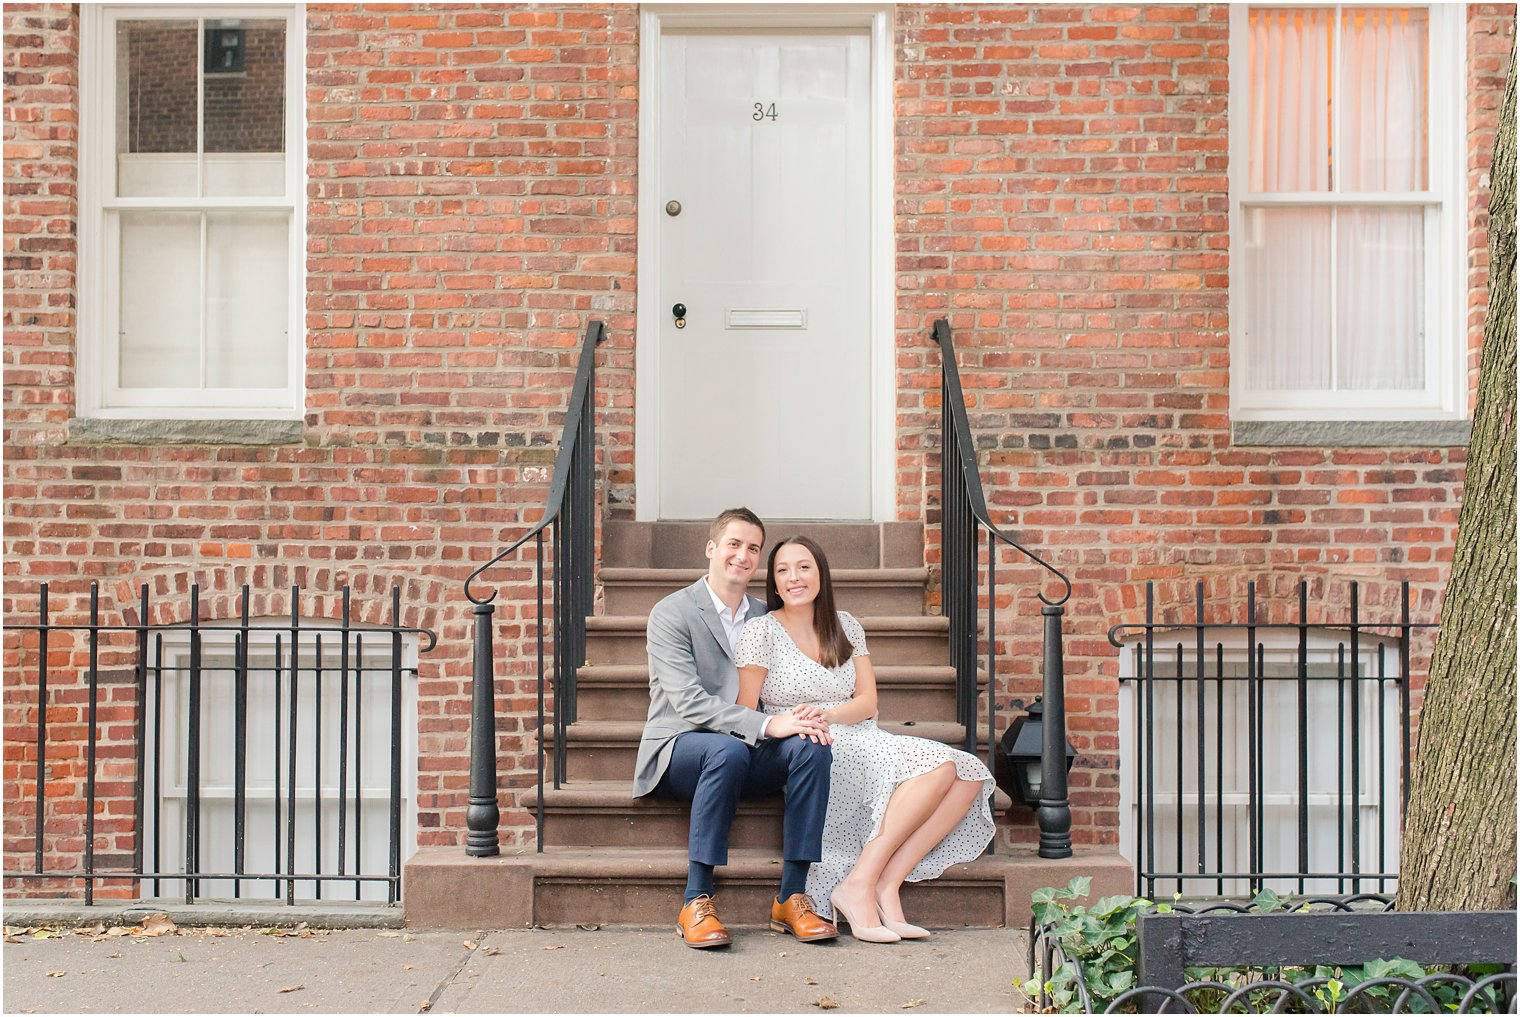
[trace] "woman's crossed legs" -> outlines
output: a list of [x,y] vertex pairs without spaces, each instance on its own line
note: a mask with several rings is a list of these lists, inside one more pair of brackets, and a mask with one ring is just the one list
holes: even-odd
[[930,771],[905,781],[893,791],[876,836],[865,845],[854,867],[834,892],[851,914],[868,916],[877,910],[888,922],[905,923],[900,900],[901,885],[922,859],[961,822],[982,789],[982,782],[959,779],[954,762],[946,762]]

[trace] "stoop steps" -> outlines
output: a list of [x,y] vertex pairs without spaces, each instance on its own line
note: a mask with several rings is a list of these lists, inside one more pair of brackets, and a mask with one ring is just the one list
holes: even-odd
[[[608,521],[603,532],[602,613],[588,619],[586,663],[578,669],[578,720],[567,727],[566,782],[529,789],[521,804],[531,811],[544,802],[544,850],[519,849],[496,858],[469,858],[461,847],[423,849],[406,866],[404,903],[408,924],[423,927],[521,927],[537,924],[672,925],[685,883],[688,805],[630,794],[633,764],[649,701],[644,622],[653,603],[704,575],[707,523]],[[949,664],[947,620],[926,612],[923,527],[916,523],[776,522],[767,525],[772,540],[803,533],[818,539],[829,555],[838,606],[860,618],[866,630],[879,683],[882,727],[962,746],[965,728],[955,722],[954,671]],[[904,888],[909,917],[932,926],[997,926],[1027,922],[1029,894],[1040,886],[1063,884],[1075,875],[1094,875],[1096,893],[1121,893],[1131,889],[1132,871],[1116,854],[1079,852],[1075,859],[1040,860],[1029,846],[994,853],[952,868],[939,879]],[[765,924],[780,868],[782,798],[780,794],[742,803],[731,831],[731,863],[718,872],[717,889],[725,922],[734,926]],[[750,590],[763,599],[763,566]],[[1011,804],[999,789],[993,809],[1005,811]],[[976,748],[985,760],[985,735]]]

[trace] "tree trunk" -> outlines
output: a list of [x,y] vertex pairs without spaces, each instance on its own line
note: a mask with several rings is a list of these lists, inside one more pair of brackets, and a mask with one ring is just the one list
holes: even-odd
[[1479,384],[1456,547],[1425,696],[1402,847],[1398,910],[1489,910],[1514,907],[1516,863],[1516,241],[1516,74],[1513,51],[1493,155],[1489,230],[1490,294],[1481,358]]

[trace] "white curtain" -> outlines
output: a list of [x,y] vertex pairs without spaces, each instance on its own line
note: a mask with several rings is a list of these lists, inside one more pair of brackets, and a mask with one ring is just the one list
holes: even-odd
[[1332,12],[1322,8],[1252,10],[1250,17],[1251,135],[1250,190],[1257,192],[1324,191],[1330,188],[1330,110],[1329,75],[1332,39]]
[[[1253,9],[1249,15],[1250,117],[1250,192],[1261,194],[1288,192],[1412,192],[1428,187],[1427,20],[1423,9],[1367,8],[1329,9]],[[1244,332],[1248,385],[1267,390],[1419,389],[1424,387],[1425,259],[1426,208],[1359,204],[1334,207],[1257,209],[1247,216],[1245,283],[1249,288]],[[1334,293],[1328,279],[1334,264]]]
[[[1390,207],[1343,208],[1337,212],[1337,387],[1343,389],[1419,389],[1424,387],[1424,254],[1425,210],[1418,206]],[[1336,189],[1355,192],[1410,192],[1427,188],[1426,93],[1428,32],[1424,9],[1346,9],[1341,16],[1340,125],[1344,178]]]

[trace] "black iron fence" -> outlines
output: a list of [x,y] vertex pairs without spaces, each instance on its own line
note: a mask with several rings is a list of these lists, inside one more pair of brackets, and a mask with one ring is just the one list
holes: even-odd
[[1516,912],[1395,912],[1390,896],[1369,893],[1340,897],[1315,897],[1248,903],[1221,902],[1193,907],[1122,898],[1112,907],[1128,916],[1105,937],[1095,937],[1062,907],[1046,921],[1031,922],[1027,962],[1033,978],[1026,990],[1041,1012],[1100,1013],[1516,1013]]
[[978,672],[981,582],[979,560],[985,534],[986,586],[985,669],[989,692],[986,721],[988,768],[996,774],[996,614],[997,560],[1001,544],[1014,549],[1050,574],[1060,585],[1059,595],[1051,597],[1038,587],[1033,591],[1041,603],[1044,637],[1042,702],[1043,711],[1041,775],[1037,815],[1040,831],[1039,856],[1052,858],[1071,857],[1071,813],[1068,798],[1062,617],[1072,589],[1068,577],[991,523],[983,491],[948,320],[935,320],[932,336],[941,351],[942,379],[941,462],[942,604],[950,626],[950,658],[956,672],[957,722],[965,726],[965,749],[974,753],[978,726]]
[[[495,590],[483,596],[472,588],[481,575],[532,542],[534,551],[537,697],[536,727],[538,796],[535,813],[537,850],[543,851],[546,742],[552,745],[552,782],[557,789],[566,777],[566,728],[576,717],[576,669],[585,662],[586,620],[593,608],[595,553],[595,352],[607,333],[601,320],[591,320],[585,332],[544,513],[527,532],[472,572],[464,583],[465,595],[475,606],[471,732],[471,763],[466,852],[473,857],[499,854],[494,682],[495,671],[494,608]],[[545,627],[546,584],[552,609],[552,633]],[[552,561],[545,563],[545,531],[550,537]],[[546,708],[546,696],[552,682],[553,696]]]
[[[433,632],[400,625],[400,589],[392,589],[387,624],[355,625],[349,588],[343,587],[338,621],[300,616],[301,589],[291,588],[289,619],[251,618],[249,587],[242,587],[235,619],[203,622],[199,586],[190,587],[188,622],[153,626],[149,587],[141,586],[136,623],[108,624],[101,617],[98,583],[90,586],[87,621],[65,625],[52,620],[48,584],[40,585],[37,622],[10,626],[35,637],[23,642],[21,681],[7,684],[34,702],[33,867],[5,872],[7,880],[82,882],[85,904],[94,904],[97,883],[133,883],[138,896],[182,895],[185,904],[204,898],[334,898],[400,900],[404,801],[414,798],[415,779],[403,789],[404,770],[416,753],[405,753],[404,701],[411,695],[403,676],[417,671],[406,658],[433,648]],[[119,803],[126,800],[123,761],[129,763],[131,829],[121,830]],[[72,703],[82,686],[87,720],[79,726]],[[102,654],[130,666],[102,668]],[[83,741],[83,773],[74,765]],[[125,683],[132,689],[124,699],[115,693]]]
[[1191,622],[1158,622],[1153,585],[1147,585],[1145,622],[1111,627],[1108,639],[1129,653],[1121,675],[1121,726],[1130,765],[1122,801],[1132,823],[1138,894],[1154,899],[1157,893],[1249,895],[1264,887],[1292,893],[1348,893],[1389,889],[1396,882],[1398,839],[1407,795],[1411,732],[1410,651],[1412,634],[1436,625],[1412,620],[1408,583],[1402,584],[1397,618],[1363,617],[1359,583],[1349,583],[1349,604],[1311,625],[1307,582],[1298,583],[1294,621],[1267,623],[1259,612],[1255,583],[1248,586],[1244,621],[1206,617],[1203,583],[1197,585]]

